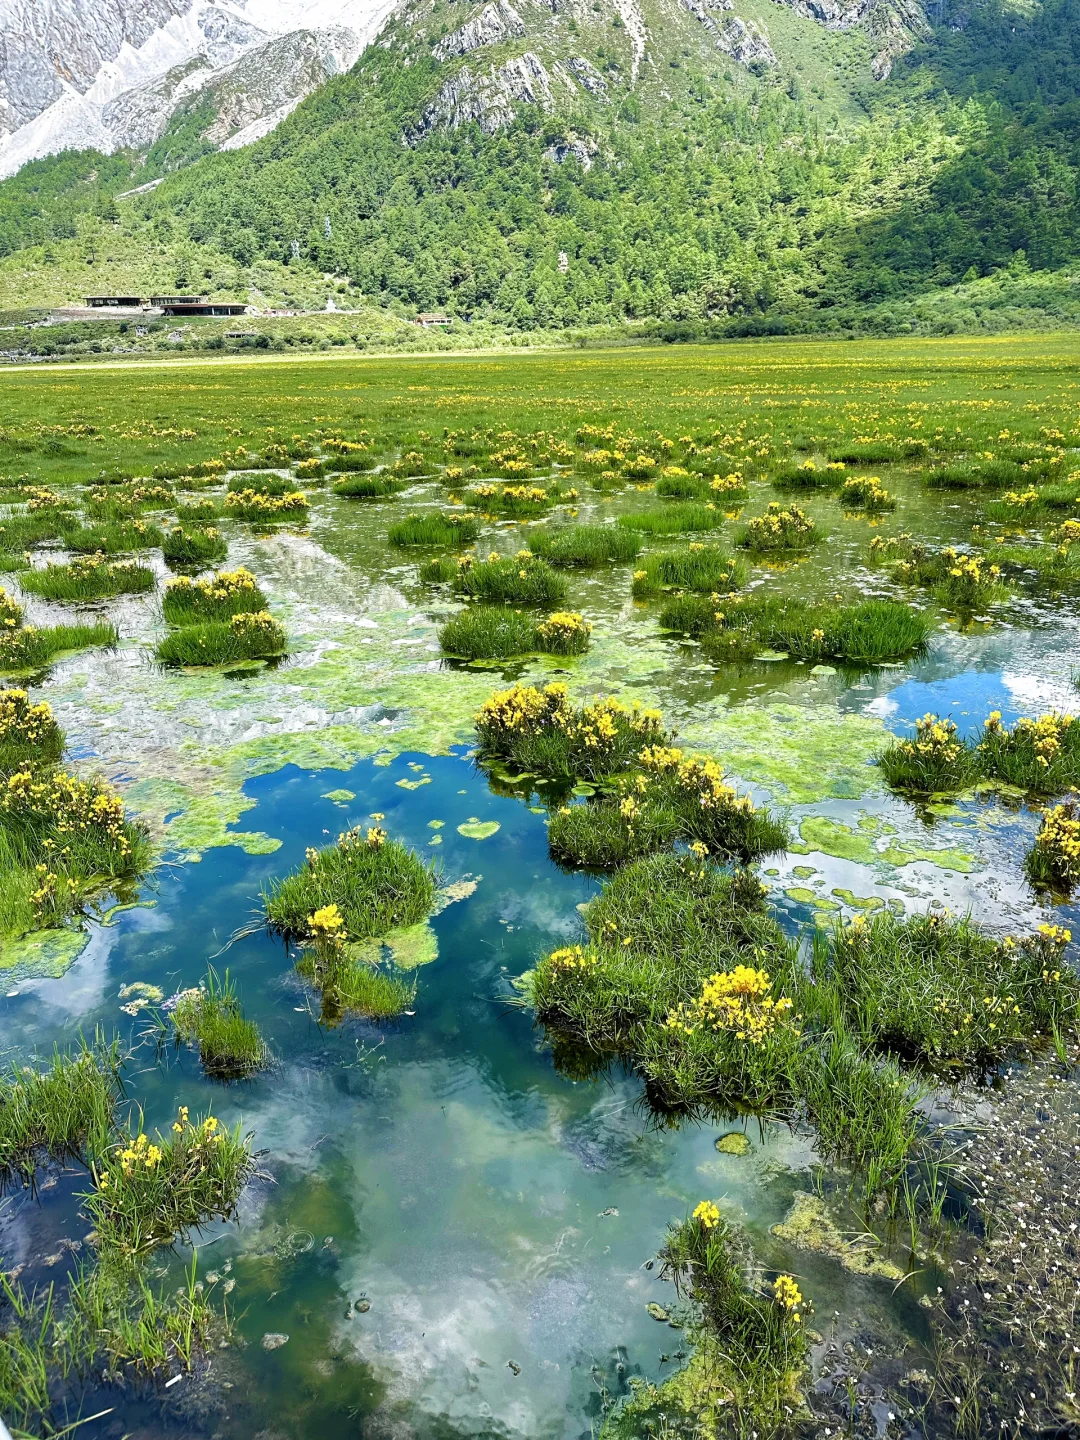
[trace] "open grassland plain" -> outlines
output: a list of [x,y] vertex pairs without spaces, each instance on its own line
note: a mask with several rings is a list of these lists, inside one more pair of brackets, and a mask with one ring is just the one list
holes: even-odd
[[144,1426],[150,1398],[192,1436],[472,1433],[494,1414],[508,1438],[563,1433],[637,1437],[1067,1433],[1076,1424],[1073,1304],[1080,1270],[1069,1219],[1080,1134],[1080,718],[1080,337],[835,343],[792,342],[605,352],[111,366],[0,374],[0,1037],[0,1178],[12,1188],[0,1236],[0,1414],[23,1435]]

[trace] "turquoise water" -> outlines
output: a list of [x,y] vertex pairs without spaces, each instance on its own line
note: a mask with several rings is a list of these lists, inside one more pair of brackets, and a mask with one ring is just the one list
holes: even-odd
[[[642,1104],[638,1081],[616,1069],[590,1082],[560,1074],[511,983],[549,947],[578,939],[594,880],[560,872],[547,858],[545,816],[533,800],[494,794],[468,753],[469,718],[478,700],[509,676],[564,673],[579,694],[612,691],[660,704],[688,741],[717,753],[739,781],[789,813],[799,848],[762,868],[772,902],[792,931],[870,902],[919,909],[933,899],[1010,929],[1050,919],[1080,927],[1080,909],[1041,905],[1023,882],[1019,862],[1039,823],[1035,810],[986,799],[921,812],[880,789],[872,753],[930,708],[974,730],[993,708],[1009,719],[1075,703],[1076,609],[1019,603],[963,634],[943,619],[926,656],[904,667],[814,676],[790,662],[715,673],[686,642],[658,632],[655,609],[628,601],[629,566],[571,580],[571,602],[597,622],[592,652],[578,664],[458,669],[439,660],[434,627],[453,603],[416,585],[413,557],[388,552],[381,538],[388,520],[440,497],[428,486],[395,503],[365,508],[317,497],[309,536],[232,534],[230,560],[254,568],[296,645],[290,663],[249,677],[163,675],[141,649],[162,629],[152,600],[111,605],[127,642],[119,650],[63,660],[40,686],[69,734],[73,758],[102,768],[157,827],[168,857],[142,889],[140,905],[90,925],[87,945],[61,974],[19,963],[0,977],[0,1033],[11,1056],[44,1055],[100,1028],[133,1046],[127,1084],[150,1129],[168,1126],[179,1103],[251,1129],[264,1174],[244,1194],[239,1224],[208,1228],[197,1240],[199,1271],[229,1304],[241,1342],[171,1389],[90,1390],[82,1414],[112,1408],[78,1434],[372,1437],[584,1437],[632,1376],[664,1377],[687,1353],[684,1331],[650,1318],[645,1306],[675,1299],[652,1260],[667,1225],[707,1196],[747,1230],[764,1261],[802,1276],[825,1330],[832,1309],[907,1329],[915,1326],[915,1297],[781,1245],[768,1231],[810,1181],[812,1138],[753,1127],[751,1157],[718,1155],[719,1125],[661,1129]],[[386,1026],[353,1019],[329,1029],[285,948],[257,926],[259,890],[317,846],[378,812],[389,832],[428,856],[456,897],[436,914],[413,1014]],[[198,982],[210,964],[229,971],[276,1055],[272,1069],[249,1083],[224,1087],[205,1079],[194,1054],[158,1051],[146,1015],[125,1015],[123,987],[144,982],[170,993]],[[0,1252],[28,1286],[62,1278],[87,1230],[76,1200],[86,1177],[72,1169],[10,1196],[0,1215]],[[786,575],[791,589],[829,589],[844,576],[874,590],[889,586],[858,563],[871,530],[814,500],[836,533],[812,563]],[[887,527],[964,533],[971,506],[935,512],[915,483],[895,477],[907,509]],[[478,549],[518,547],[520,527],[493,524]],[[582,508],[582,519],[647,502],[632,494]],[[188,1251],[155,1259],[162,1283],[176,1284]],[[471,820],[499,824],[483,841],[459,833]]]

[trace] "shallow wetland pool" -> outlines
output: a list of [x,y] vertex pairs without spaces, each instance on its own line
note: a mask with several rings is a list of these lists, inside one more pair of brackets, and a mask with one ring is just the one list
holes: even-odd
[[[1004,934],[1050,922],[1080,932],[1080,906],[1035,894],[1022,867],[1040,823],[1040,805],[998,790],[917,805],[884,787],[874,757],[930,710],[973,736],[995,709],[1004,720],[1077,708],[1079,588],[1014,585],[1009,597],[962,617],[870,564],[871,538],[907,533],[934,544],[970,546],[988,495],[924,487],[925,460],[872,465],[899,504],[885,515],[846,514],[833,494],[796,498],[828,537],[804,557],[752,565],[749,587],[820,601],[836,591],[895,595],[931,613],[935,625],[922,655],[873,667],[775,657],[718,667],[694,639],[659,628],[659,603],[630,598],[632,563],[570,573],[566,606],[594,624],[588,652],[466,664],[441,655],[437,629],[460,605],[447,587],[420,584],[417,553],[386,544],[391,522],[447,503],[447,484],[426,475],[385,501],[357,502],[313,486],[308,523],[261,530],[225,519],[229,568],[250,568],[289,637],[289,658],[240,670],[167,670],[154,661],[166,565],[151,551],[158,589],[93,608],[118,624],[120,644],[65,655],[29,679],[33,698],[47,701],[66,736],[68,762],[81,773],[100,772],[150,826],[161,858],[141,886],[66,927],[6,940],[0,950],[0,1035],[8,1060],[42,1059],[98,1031],[129,1046],[125,1103],[142,1105],[146,1132],[167,1131],[180,1105],[252,1132],[260,1163],[233,1221],[197,1231],[198,1274],[233,1320],[235,1339],[186,1372],[71,1389],[57,1427],[88,1415],[79,1436],[572,1437],[593,1435],[632,1377],[664,1380],[693,1350],[655,1257],[667,1226],[710,1197],[775,1269],[796,1274],[824,1337],[863,1325],[917,1344],[924,1331],[919,1299],[941,1279],[936,1259],[906,1283],[859,1274],[770,1234],[819,1170],[812,1131],[750,1120],[662,1122],[644,1102],[641,1079],[617,1065],[582,1079],[557,1062],[514,981],[551,949],[583,940],[582,908],[603,880],[551,862],[543,785],[490,781],[476,757],[472,715],[494,689],[564,679],[576,699],[605,694],[659,708],[685,747],[717,757],[733,782],[788,818],[791,846],[754,867],[789,935],[876,913],[914,914],[934,902]],[[773,436],[774,454],[824,456],[812,427],[833,434],[830,349],[822,345],[763,400],[764,373],[747,405],[729,351],[678,362],[656,401],[644,375],[614,412],[593,395],[518,425],[504,399],[463,394],[482,362],[463,362],[428,395],[409,390],[404,364],[379,403],[347,390],[356,366],[334,367],[348,406],[330,417],[345,433],[387,427],[387,461],[468,414],[467,424],[573,435],[587,421],[677,437],[690,427]],[[263,927],[260,895],[316,847],[372,819],[434,866],[440,894],[430,920],[396,936],[386,961],[418,987],[408,1012],[391,1022],[325,1014],[286,944]],[[886,431],[874,410],[915,404],[956,426],[993,398],[992,425],[1056,430],[1068,470],[1080,470],[1076,378],[1080,355],[1059,349],[1044,374],[1033,352],[1020,373],[995,354],[1006,391],[991,392],[985,356],[927,384],[917,361],[860,385],[850,346],[843,354],[847,436]],[[159,1043],[154,1006],[131,1002],[197,985],[210,964],[229,975],[272,1050],[273,1064],[252,1079],[223,1085],[203,1075],[196,1052]],[[28,1290],[56,1283],[87,1253],[83,1166],[42,1163],[33,1185],[9,1184],[0,1214],[0,1254]],[[532,525],[601,521],[657,507],[656,495],[632,482],[602,494],[576,478],[579,496],[532,523],[485,516],[476,554],[516,554]],[[778,496],[762,463],[716,537],[727,548],[739,524]],[[176,375],[148,405],[160,422],[195,423]],[[18,571],[0,578],[38,626],[79,611],[19,593]],[[184,1244],[151,1257],[151,1275],[176,1285],[192,1252]],[[297,367],[273,385],[295,385],[289,431],[314,433]],[[66,377],[57,423],[96,418]],[[26,418],[49,398],[50,376],[18,397]],[[733,1129],[748,1135],[749,1153],[724,1153],[715,1142]],[[97,410],[126,376],[94,376]],[[93,454],[69,480],[89,480],[104,461]],[[206,455],[225,447],[219,430],[206,426]],[[561,359],[558,387],[572,392],[572,363]],[[32,453],[10,461],[11,475],[35,469]],[[244,437],[257,445],[265,416]]]

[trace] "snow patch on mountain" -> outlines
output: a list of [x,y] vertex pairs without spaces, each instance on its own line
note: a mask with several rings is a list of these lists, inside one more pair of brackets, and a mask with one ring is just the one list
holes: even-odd
[[392,9],[394,0],[222,0],[222,4],[187,0],[0,0],[0,178],[13,173],[28,160],[67,148],[97,148],[109,152],[125,144],[142,149],[163,133],[176,106],[232,73],[237,84],[225,87],[232,111],[213,127],[221,142],[235,148],[242,133],[258,139],[328,75],[349,67]]

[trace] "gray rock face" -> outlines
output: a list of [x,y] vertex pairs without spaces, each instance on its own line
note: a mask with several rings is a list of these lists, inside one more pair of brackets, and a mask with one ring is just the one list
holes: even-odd
[[510,124],[518,104],[534,104],[548,110],[553,102],[551,76],[535,53],[528,51],[499,67],[493,67],[485,74],[475,74],[465,65],[441,87],[436,97],[425,110],[417,127],[406,139],[410,143],[415,143],[436,128],[456,128],[475,121],[485,133],[493,134]]
[[931,29],[921,0],[776,0],[781,4],[786,4],[798,14],[814,20],[829,29],[843,31],[862,24],[876,50],[871,67],[874,78],[883,79],[890,73],[893,61],[910,50],[916,42],[929,37]]
[[587,59],[577,56],[572,56],[567,59],[567,67],[575,75],[582,86],[592,95],[606,99],[608,95],[608,89],[607,84],[603,77]]
[[590,145],[580,139],[566,142],[559,142],[550,146],[543,152],[544,157],[558,164],[563,164],[568,159],[572,157],[578,160],[584,170],[589,170],[593,162],[592,157],[596,150],[595,144]]
[[120,95],[104,107],[101,118],[116,146],[145,150],[165,133],[172,114],[182,104],[211,103],[217,115],[203,136],[212,144],[219,146],[236,133],[298,101],[333,74],[350,67],[361,48],[355,33],[342,27],[316,31],[301,31],[265,42],[222,69],[216,69],[204,55],[176,67],[151,84]]
[[733,15],[722,22],[715,20],[708,10],[714,8],[725,10],[731,8],[730,0],[707,9],[701,0],[683,0],[687,10],[713,35],[717,48],[748,68],[754,68],[777,65],[778,60],[767,38],[753,21],[745,21]]
[[109,4],[81,3],[77,0],[0,0],[0,135],[10,133],[40,113],[64,93],[65,84],[84,94],[105,62],[115,60],[125,42],[137,48],[171,18],[185,13],[191,0],[109,0]]
[[433,52],[436,59],[443,61],[510,38],[525,36],[525,27],[523,21],[508,0],[499,0],[499,4],[488,4],[483,10],[454,32],[437,43]]

